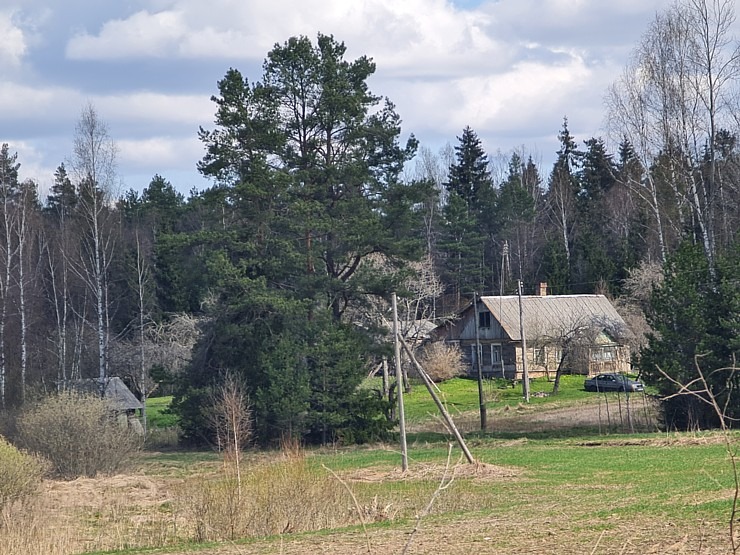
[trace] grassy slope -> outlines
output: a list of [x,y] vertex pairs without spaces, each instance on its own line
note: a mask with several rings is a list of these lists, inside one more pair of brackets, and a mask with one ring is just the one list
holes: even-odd
[[[553,384],[545,379],[532,380],[530,405],[534,407],[544,407],[556,403],[560,406],[566,403],[577,403],[584,400],[593,399],[593,394],[583,391],[583,376],[562,376],[560,391],[557,396],[537,397],[538,393],[551,393]],[[479,408],[479,396],[476,380],[457,378],[437,385],[441,389],[440,396],[446,403],[447,409],[452,415],[468,412],[477,412]],[[404,398],[405,413],[408,421],[412,423],[422,421],[437,413],[437,409],[422,383],[416,383],[410,394],[406,394]],[[516,406],[523,402],[521,383],[515,387],[505,387],[502,382],[486,382],[484,393],[488,409],[493,411],[507,406]]]
[[[467,440],[477,460],[504,469],[503,476],[460,477],[438,497],[427,520],[434,523],[426,533],[432,541],[455,542],[461,546],[494,521],[499,532],[489,532],[492,552],[527,552],[536,540],[553,543],[545,552],[559,553],[588,552],[599,542],[599,553],[627,553],[658,552],[682,541],[693,553],[699,545],[727,546],[726,534],[735,480],[721,437],[711,434],[577,435],[566,439],[540,434],[524,434],[514,440],[504,440],[499,436],[478,433]],[[343,477],[362,506],[377,504],[391,507],[395,518],[376,530],[397,530],[403,540],[413,526],[414,518],[432,497],[447,459],[447,446],[441,436],[410,436],[410,475],[398,479],[400,460],[396,445],[311,450],[309,458],[318,473],[324,465]],[[582,378],[564,377],[560,396],[534,397],[521,418],[528,418],[557,407],[582,407],[599,399],[597,395],[582,391]],[[478,394],[476,381],[459,379],[440,385],[450,411],[458,418],[478,413]],[[417,385],[405,400],[409,421],[422,423],[437,411],[424,387]],[[151,455],[145,465],[151,475],[168,473],[167,468],[192,468],[192,454],[169,454],[166,461],[162,455]],[[495,400],[488,404],[490,412],[521,405],[521,388],[495,390]],[[243,544],[233,553],[260,553],[283,548],[281,537]],[[295,535],[296,551],[317,549],[324,534]],[[544,381],[534,381],[532,391],[549,391],[552,385]],[[337,533],[339,538],[355,537],[357,529]],[[381,553],[386,540],[377,535],[375,540]],[[254,464],[267,457],[264,453],[254,455]],[[453,447],[453,464],[458,460],[459,448]],[[394,552],[399,546],[391,542],[387,549]],[[443,539],[434,540],[435,533],[443,534]],[[365,541],[358,538],[358,550]],[[375,478],[366,480],[368,471]]]
[[177,423],[176,416],[168,412],[172,397],[168,396],[164,397],[151,397],[147,398],[146,406],[147,412],[147,421],[149,426],[155,428],[165,428],[175,426]]
[[[532,380],[531,390],[532,396],[530,403],[533,407],[545,406],[555,404],[562,405],[591,399],[595,396],[582,390],[583,376],[562,376],[561,390],[557,397],[538,397],[533,395],[540,393],[551,393],[552,383],[542,379]],[[440,384],[440,395],[452,415],[479,411],[479,402],[477,384],[475,380],[456,378]],[[422,422],[437,413],[436,406],[420,381],[413,384],[412,393],[405,394],[404,403],[407,422]],[[488,382],[485,388],[487,405],[491,411],[507,406],[516,406],[523,402],[521,384],[514,388]],[[149,397],[147,401],[147,418],[150,426],[162,428],[176,425],[176,416],[167,412],[172,397]],[[378,379],[367,380],[365,387],[381,387]]]

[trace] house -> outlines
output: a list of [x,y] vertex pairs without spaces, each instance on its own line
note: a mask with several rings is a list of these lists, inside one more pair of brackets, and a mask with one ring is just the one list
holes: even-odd
[[628,372],[630,368],[630,350],[625,341],[633,335],[607,298],[602,295],[546,295],[546,284],[540,284],[538,295],[521,297],[521,323],[519,296],[484,296],[461,311],[458,319],[437,328],[434,334],[435,339],[458,345],[462,352],[469,374],[475,376],[478,371],[477,362],[480,355],[482,373],[487,377],[503,377],[509,379],[519,379],[523,376],[522,329],[525,337],[528,375],[533,377],[554,375],[565,353],[563,372],[589,375],[605,372]]

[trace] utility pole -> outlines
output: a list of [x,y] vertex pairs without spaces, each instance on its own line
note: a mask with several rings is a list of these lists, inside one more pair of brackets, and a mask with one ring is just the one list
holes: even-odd
[[485,431],[487,427],[487,412],[484,398],[483,383],[482,360],[481,362],[482,354],[480,339],[479,318],[477,300],[477,293],[473,293],[474,316],[476,343],[476,359],[478,386],[480,419],[481,431]]
[[417,370],[425,385],[447,425],[454,435],[466,458],[469,464],[473,464],[476,462],[468,448],[462,436],[448,412],[434,390],[431,380],[421,365],[419,364],[405,340],[397,336],[412,363]]
[[522,292],[522,281],[518,280],[518,287],[519,311],[520,331],[522,350],[523,388],[523,395],[525,399],[525,402],[529,403],[530,399],[529,382],[527,360],[527,354],[526,339],[524,330],[523,317]]
[[399,330],[397,310],[397,300],[396,293],[392,292],[392,299],[393,325],[396,379],[396,387],[398,403],[398,411],[402,460],[402,471],[405,472],[408,468],[408,460],[403,395],[403,377],[401,365],[401,349],[399,339]]

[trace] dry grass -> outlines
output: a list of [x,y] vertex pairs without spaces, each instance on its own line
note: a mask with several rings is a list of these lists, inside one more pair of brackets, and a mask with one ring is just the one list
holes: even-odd
[[[343,474],[345,478],[354,483],[384,483],[404,481],[438,481],[442,479],[447,469],[445,465],[434,463],[418,463],[404,472],[399,468],[363,468]],[[452,472],[456,478],[463,478],[478,481],[491,481],[514,478],[522,474],[519,469],[503,467],[480,462],[475,464],[458,464],[453,467]]]
[[193,538],[197,541],[232,539],[317,530],[358,523],[357,515],[352,515],[352,509],[342,485],[335,480],[326,472],[308,462],[301,451],[286,450],[278,460],[254,467],[242,478],[241,489],[233,476],[218,475],[208,479],[197,477],[187,481],[177,493],[177,506],[193,525]]
[[[244,463],[245,472],[241,499],[215,456],[201,453],[147,454],[136,474],[46,482],[38,500],[15,513],[0,533],[0,555],[36,554],[69,555],[95,550],[151,547],[161,554],[246,555],[319,553],[329,555],[360,553],[399,554],[409,544],[408,553],[595,554],[727,553],[727,525],[722,508],[733,494],[721,474],[726,465],[715,435],[657,434],[653,436],[606,436],[552,443],[527,440],[481,442],[476,454],[497,464],[445,464],[441,445],[412,448],[410,471],[401,472],[382,448],[305,454],[298,444],[285,445],[283,453],[249,453]],[[193,539],[225,540],[213,547],[191,545]],[[532,420],[533,412],[511,410],[523,420]],[[628,483],[621,483],[620,472],[627,471]],[[452,478],[451,486],[434,494]],[[366,523],[366,532],[357,525]]]
[[96,550],[122,549],[143,546],[163,546],[182,541],[177,535],[177,516],[172,512],[169,494],[164,484],[143,476],[122,475],[102,478],[82,478],[72,481],[47,480],[41,493],[35,501],[3,512],[4,525],[0,545],[0,555],[25,555],[32,554],[67,555]]

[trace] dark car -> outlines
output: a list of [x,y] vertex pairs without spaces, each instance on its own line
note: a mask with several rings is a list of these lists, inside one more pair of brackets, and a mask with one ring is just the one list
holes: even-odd
[[644,387],[641,382],[632,380],[623,374],[613,373],[604,373],[588,379],[584,380],[584,389],[587,391],[620,391],[631,392],[644,391]]

